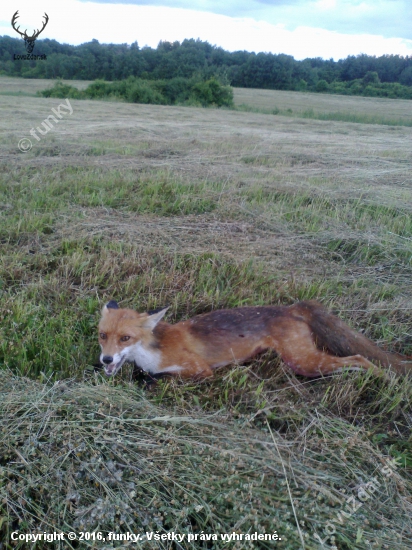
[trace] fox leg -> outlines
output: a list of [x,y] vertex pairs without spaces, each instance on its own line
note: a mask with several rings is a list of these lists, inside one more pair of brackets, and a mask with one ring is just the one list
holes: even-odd
[[298,374],[311,377],[341,372],[345,370],[367,370],[371,369],[375,375],[382,375],[383,371],[376,366],[363,356],[358,354],[345,357],[340,357],[331,355],[326,352],[319,350],[316,346],[309,328],[305,323],[301,323],[299,327],[294,326],[293,329],[289,329],[282,340],[274,343],[273,347],[287,365]]
[[173,373],[182,378],[186,379],[191,378],[191,379],[200,380],[213,376],[213,372],[208,363],[204,359],[199,356],[195,354],[189,354],[191,355],[186,355],[184,360],[179,361],[179,369],[174,370]]

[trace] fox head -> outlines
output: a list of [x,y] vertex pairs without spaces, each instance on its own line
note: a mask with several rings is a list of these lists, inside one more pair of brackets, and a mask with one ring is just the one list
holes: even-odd
[[102,352],[100,356],[100,360],[104,367],[105,372],[107,376],[113,376],[119,371],[123,364],[128,361],[133,362],[137,355],[141,356],[145,349],[148,357],[150,356],[150,344],[154,342],[152,331],[163,317],[168,309],[168,307],[148,313],[139,313],[133,310],[120,308],[116,302],[113,300],[107,303],[103,308],[101,317],[98,328],[99,336],[99,342]]

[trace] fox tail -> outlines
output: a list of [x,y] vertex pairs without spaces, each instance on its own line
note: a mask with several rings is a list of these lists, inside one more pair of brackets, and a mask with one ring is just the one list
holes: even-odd
[[334,355],[341,357],[350,356],[358,354],[384,367],[391,367],[399,374],[406,374],[412,372],[412,358],[396,353],[387,352],[383,350],[370,340],[361,334],[353,330],[340,319],[325,309],[321,304],[316,301],[306,301],[295,304],[299,309],[299,313],[304,316],[310,327],[315,339],[316,346],[320,349],[325,349]]

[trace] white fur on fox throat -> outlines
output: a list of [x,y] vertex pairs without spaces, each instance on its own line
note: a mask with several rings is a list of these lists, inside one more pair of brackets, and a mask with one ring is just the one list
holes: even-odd
[[[160,369],[161,355],[159,351],[155,350],[149,350],[142,345],[141,341],[125,348],[119,353],[115,353],[113,357],[113,362],[109,365],[104,365],[104,368],[106,375],[111,376],[115,375],[120,369],[125,361],[135,362],[137,366],[143,370],[152,374],[180,372],[183,367],[177,365],[173,365]],[[108,371],[109,367],[116,365],[112,372]],[[103,364],[104,355],[102,352],[100,359]]]

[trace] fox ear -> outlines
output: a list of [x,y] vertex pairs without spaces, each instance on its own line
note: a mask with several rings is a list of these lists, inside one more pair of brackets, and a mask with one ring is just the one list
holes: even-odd
[[169,306],[163,306],[156,308],[152,310],[147,311],[148,316],[149,315],[153,315],[163,310],[167,310]]
[[108,310],[106,309],[119,309],[118,303],[114,300],[110,300],[103,308],[102,313],[104,313]]
[[144,321],[143,326],[152,330],[153,330],[163,317],[169,308],[171,306],[167,306],[169,307],[164,308],[157,312],[149,315],[148,316]]

